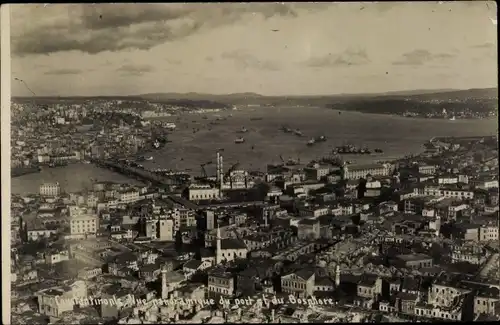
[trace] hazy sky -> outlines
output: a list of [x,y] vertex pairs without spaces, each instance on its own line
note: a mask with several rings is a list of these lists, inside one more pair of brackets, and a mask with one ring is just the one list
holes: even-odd
[[[11,5],[12,78],[22,78],[37,95],[122,95],[159,92],[190,92],[215,93],[255,92],[267,95],[329,94],[379,92],[414,89],[497,87],[497,29],[491,19],[496,20],[496,3],[476,1],[445,3],[361,3],[315,4],[311,3],[283,4],[264,3],[238,4],[90,4]],[[13,81],[12,86],[13,95],[30,95],[22,83]]]

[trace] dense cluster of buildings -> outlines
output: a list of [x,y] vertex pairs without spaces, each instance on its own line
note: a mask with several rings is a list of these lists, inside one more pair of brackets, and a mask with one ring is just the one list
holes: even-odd
[[92,158],[106,158],[134,154],[145,148],[150,148],[154,137],[164,136],[166,131],[171,131],[176,128],[174,123],[167,123],[160,121],[149,121],[142,118],[139,108],[148,103],[143,101],[125,101],[119,100],[113,101],[89,100],[84,102],[60,101],[55,104],[51,103],[43,105],[35,101],[12,103],[11,163],[14,176],[36,171],[44,167],[54,167],[88,160]]
[[[389,163],[358,166],[312,162],[306,166],[272,165],[263,176],[232,168],[224,173],[222,156],[218,154],[216,175],[181,187],[134,186],[95,181],[91,189],[78,193],[68,193],[58,184],[41,184],[39,194],[12,197],[12,267],[11,271],[13,323],[64,323],[114,321],[123,324],[141,323],[264,322],[347,322],[393,320],[438,320],[459,321],[500,319],[499,273],[498,144],[496,138],[432,139],[425,154]],[[193,303],[157,303],[163,301],[189,300]]]

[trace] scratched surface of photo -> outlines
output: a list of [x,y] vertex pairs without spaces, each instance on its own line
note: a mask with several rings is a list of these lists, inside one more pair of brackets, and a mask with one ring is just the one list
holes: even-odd
[[349,322],[481,321],[500,320],[497,19],[495,1],[470,2],[115,4],[27,4],[10,6],[10,44],[11,76],[1,76],[11,87],[10,309],[12,324],[81,324]]

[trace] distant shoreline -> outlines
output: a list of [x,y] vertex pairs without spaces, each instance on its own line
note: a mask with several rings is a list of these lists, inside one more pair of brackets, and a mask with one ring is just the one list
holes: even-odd
[[461,121],[468,120],[466,121],[477,120],[482,120],[495,119],[498,117],[496,116],[490,116],[481,118],[479,117],[475,118],[475,117],[455,118],[455,120],[449,120],[449,118],[439,117],[427,117],[419,115],[420,116],[405,116],[402,114],[391,113],[377,112],[372,112],[352,110],[336,108],[326,108],[328,109],[341,112],[346,112],[353,113],[353,112],[362,114],[379,115],[383,115],[396,117],[400,117],[409,119],[432,120],[439,120],[443,121],[447,120],[451,122],[454,121]]

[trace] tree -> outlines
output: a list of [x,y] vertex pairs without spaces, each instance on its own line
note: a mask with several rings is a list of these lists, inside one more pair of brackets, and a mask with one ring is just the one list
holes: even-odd
[[177,231],[175,237],[175,249],[178,254],[182,253],[183,245],[182,235],[181,231]]

